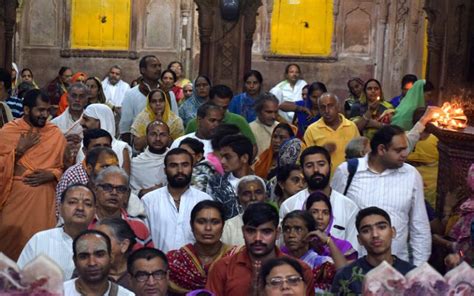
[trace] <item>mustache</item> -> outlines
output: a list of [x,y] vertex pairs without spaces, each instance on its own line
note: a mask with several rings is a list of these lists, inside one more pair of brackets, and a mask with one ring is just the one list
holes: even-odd
[[267,247],[267,244],[265,244],[260,242],[256,242],[249,245],[252,247],[257,246]]
[[319,173],[315,173],[309,177],[311,178],[309,179],[315,179],[317,177],[325,178],[327,176]]

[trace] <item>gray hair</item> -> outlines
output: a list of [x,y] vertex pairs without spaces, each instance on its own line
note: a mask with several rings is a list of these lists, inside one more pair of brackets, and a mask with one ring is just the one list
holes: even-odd
[[345,151],[345,155],[346,159],[357,158],[363,157],[364,156],[364,152],[365,146],[369,144],[369,140],[367,137],[361,136],[359,137],[353,138],[346,146]]
[[110,70],[115,69],[117,69],[121,71],[122,73],[122,69],[121,66],[120,66],[116,64],[112,66],[109,68],[109,73],[110,71]]
[[94,184],[96,185],[100,183],[104,180],[107,175],[112,174],[117,174],[121,176],[125,182],[126,185],[129,186],[129,176],[125,170],[119,167],[115,166],[109,166],[97,174],[97,175],[94,179]]
[[76,82],[69,86],[67,91],[70,93],[75,89],[84,90],[87,95],[89,92],[89,88],[84,84],[80,82]]
[[241,188],[244,184],[252,182],[260,182],[263,188],[265,194],[267,193],[265,181],[260,177],[256,175],[249,175],[242,177],[237,184],[237,193],[239,194],[241,190]]
[[322,94],[318,99],[318,104],[320,99],[327,96],[332,97],[336,100],[336,103],[339,107],[340,102],[339,97],[335,94],[330,92],[326,92]]

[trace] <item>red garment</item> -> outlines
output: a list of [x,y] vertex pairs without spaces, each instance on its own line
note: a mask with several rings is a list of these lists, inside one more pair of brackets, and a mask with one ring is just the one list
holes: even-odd
[[[133,251],[146,247],[154,248],[154,244],[153,244],[150,232],[147,226],[144,221],[139,218],[128,215],[125,209],[120,209],[121,214],[121,218],[126,221],[134,232],[136,237],[136,243],[133,248]],[[99,220],[97,216],[91,221],[87,229],[94,229],[96,224]]]
[[[252,263],[245,247],[235,254],[235,255],[223,258],[216,262],[209,272],[206,288],[214,293],[218,296],[234,296],[251,295],[250,291],[253,273]],[[306,291],[306,295],[312,296],[315,295],[314,286],[314,280],[312,272],[309,266],[301,260],[295,259],[300,263],[303,268],[304,276],[304,280],[307,286]],[[276,247],[275,250],[277,259],[279,257],[287,256]]]
[[170,251],[167,255],[170,273],[169,276],[169,286],[172,294],[181,295],[194,290],[203,289],[206,284],[209,269],[220,259],[234,254],[239,247],[223,244],[214,261],[207,265],[202,265],[193,244],[187,244],[179,249]]

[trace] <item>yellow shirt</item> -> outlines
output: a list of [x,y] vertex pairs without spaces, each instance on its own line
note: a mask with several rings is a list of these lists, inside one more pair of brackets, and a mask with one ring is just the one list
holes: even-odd
[[323,117],[308,127],[304,135],[304,141],[307,147],[315,145],[322,146],[326,144],[332,143],[336,145],[335,151],[331,153],[331,164],[332,162],[331,176],[340,163],[345,162],[345,149],[347,144],[354,138],[360,136],[357,126],[351,121],[340,114],[339,115],[341,122],[340,126],[335,130],[325,124]]

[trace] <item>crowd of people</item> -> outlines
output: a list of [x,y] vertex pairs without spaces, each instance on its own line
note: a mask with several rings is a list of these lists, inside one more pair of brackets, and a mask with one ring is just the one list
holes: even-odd
[[[297,64],[289,64],[284,71],[285,79],[266,92],[263,88],[263,75],[255,69],[246,73],[241,94],[200,74],[193,82],[184,77],[180,61],[171,62],[165,71],[156,55],[141,57],[139,64],[140,77],[129,84],[121,79],[122,69],[117,65],[112,66],[103,80],[62,66],[57,77],[40,89],[36,83],[31,69],[0,71],[0,250],[22,267],[42,252],[50,257],[63,269],[65,295],[312,295],[323,293],[342,295],[361,293],[364,274],[385,261],[404,274],[427,261],[444,273],[464,260],[472,263],[471,227],[474,216],[474,198],[471,191],[462,193],[447,214],[435,212],[438,155],[436,138],[425,129],[438,109],[431,100],[432,84],[408,74],[402,79],[401,94],[388,101],[379,80],[352,78],[348,81],[348,97],[343,101],[321,82],[306,83]],[[466,181],[474,191],[474,164]]]

